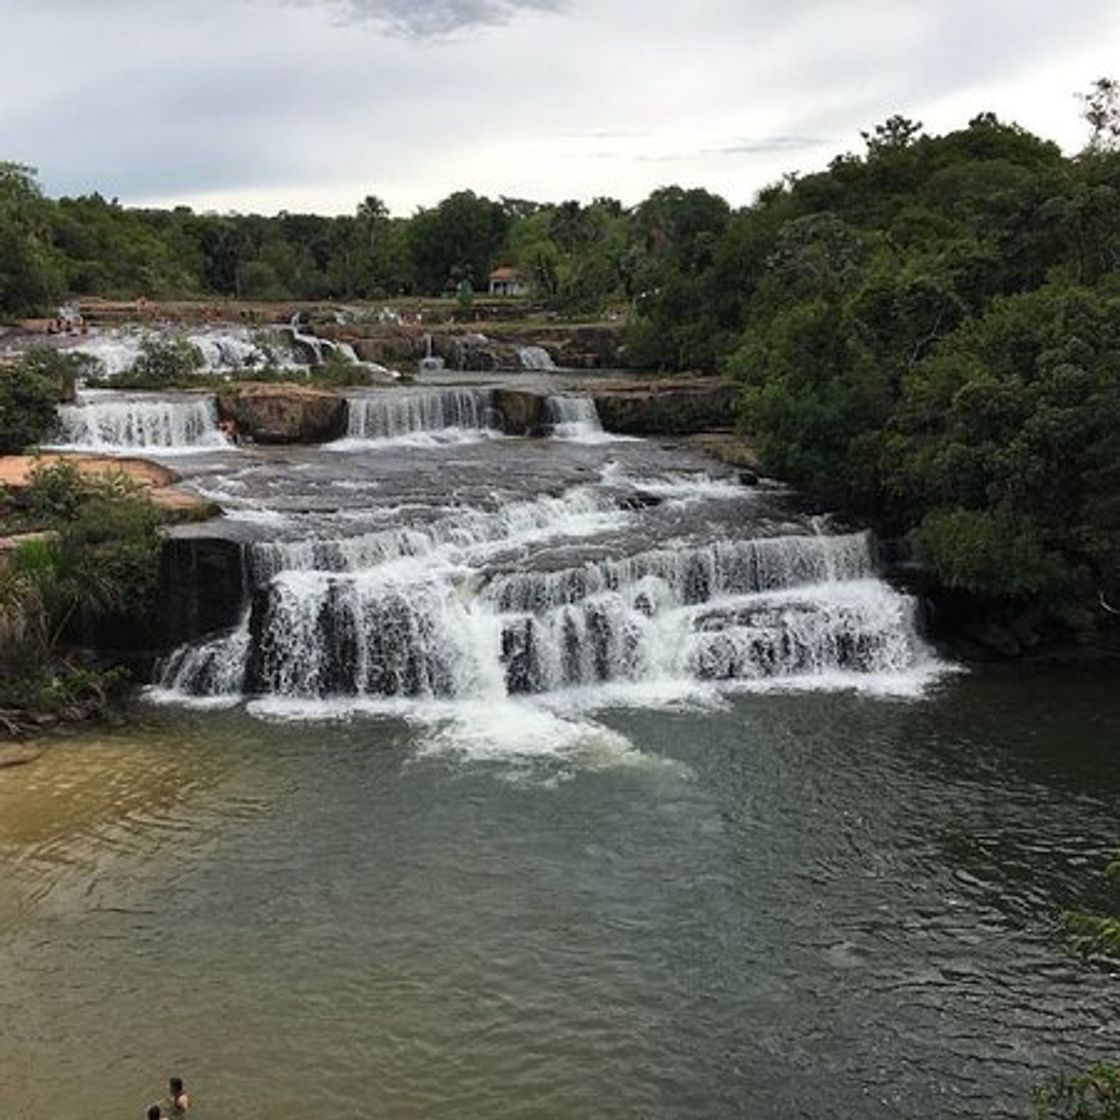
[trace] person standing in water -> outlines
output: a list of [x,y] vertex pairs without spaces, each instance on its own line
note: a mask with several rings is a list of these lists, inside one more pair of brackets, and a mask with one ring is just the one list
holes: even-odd
[[169,1080],[169,1095],[164,1102],[164,1115],[168,1117],[180,1117],[185,1115],[190,1107],[190,1099],[184,1087],[183,1079],[172,1076]]

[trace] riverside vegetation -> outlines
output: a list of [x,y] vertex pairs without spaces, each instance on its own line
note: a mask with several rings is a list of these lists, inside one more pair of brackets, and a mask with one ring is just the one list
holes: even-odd
[[79,719],[104,712],[121,695],[129,680],[126,671],[82,650],[95,627],[99,646],[116,629],[127,627],[132,635],[151,627],[157,590],[160,514],[140,487],[121,472],[86,478],[73,463],[61,460],[33,467],[29,485],[17,492],[0,492],[0,526],[24,537],[0,562],[0,727],[13,734],[26,724]]
[[911,542],[949,619],[964,620],[985,645],[1013,654],[1042,642],[1095,642],[1114,630],[1120,587],[1120,168],[1117,84],[1101,79],[1084,98],[1091,142],[1077,157],[986,112],[958,131],[931,137],[915,122],[895,116],[865,135],[865,153],[839,155],[823,173],[784,179],[739,211],[702,189],[663,188],[629,211],[612,199],[549,205],[459,192],[408,219],[394,218],[371,196],[348,218],[282,213],[275,218],[129,209],[94,195],[53,201],[41,196],[28,169],[9,163],[0,170],[0,313],[21,314],[69,293],[351,298],[453,291],[479,284],[493,264],[515,264],[531,280],[537,301],[558,311],[587,313],[624,303],[633,309],[626,352],[633,366],[728,371],[742,382],[741,423],[757,443],[764,466],[831,505],[848,509]]
[[[0,165],[0,315],[30,314],[70,294],[350,299],[469,290],[496,264],[515,264],[532,280],[538,302],[559,312],[589,314],[623,303],[632,308],[628,360],[637,367],[731,372],[742,384],[741,418],[768,469],[911,540],[942,600],[959,616],[980,620],[1009,652],[1049,639],[1097,640],[1108,633],[1120,599],[1120,126],[1116,84],[1101,80],[1085,97],[1091,140],[1077,157],[987,113],[943,137],[925,135],[918,123],[895,116],[866,135],[864,153],[840,155],[820,174],[787,178],[738,211],[707,191],[665,188],[629,211],[613,199],[545,205],[460,192],[409,219],[395,219],[371,196],[348,218],[282,214],[275,218],[129,209],[95,195],[54,201],[42,196],[28,168]],[[120,678],[77,655],[84,627],[150,618],[156,589],[159,519],[148,500],[120,476],[91,480],[64,464],[37,468],[31,487],[1,510],[8,528],[44,534],[17,546],[0,571],[0,710],[64,711],[101,705]],[[32,354],[0,377],[0,452],[17,451],[42,439],[53,422],[59,379],[78,374],[58,355]],[[1040,1117],[1120,1117],[1120,1073],[1104,1065],[1039,1090]],[[1066,920],[1073,949],[1093,959],[1120,956],[1120,917],[1071,913]],[[173,344],[144,353],[136,383],[183,384],[195,376],[195,356]]]

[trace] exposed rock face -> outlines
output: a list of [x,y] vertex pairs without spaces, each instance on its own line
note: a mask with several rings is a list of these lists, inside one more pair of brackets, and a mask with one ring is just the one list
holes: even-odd
[[280,444],[325,442],[342,436],[346,425],[346,403],[344,398],[331,392],[291,383],[247,383],[218,396],[219,414],[223,420],[233,420],[239,434],[261,443]]
[[734,422],[739,389],[735,382],[718,378],[690,378],[682,379],[611,383],[599,382],[588,388],[595,402],[604,428],[611,432],[636,435],[685,434],[730,427]]
[[236,541],[217,536],[171,535],[165,539],[161,553],[160,592],[161,615],[160,628],[166,646],[174,646],[216,631],[231,628],[239,622],[248,594],[242,544]]
[[623,324],[570,325],[550,324],[538,326],[519,324],[515,328],[483,322],[469,327],[423,324],[316,324],[313,331],[323,337],[350,344],[362,360],[389,365],[417,362],[426,355],[430,335],[433,356],[442,358],[449,368],[489,371],[517,372],[523,369],[520,351],[527,346],[541,347],[547,351],[557,366],[577,369],[616,368],[624,363],[622,347]]
[[493,392],[493,406],[502,416],[504,433],[513,436],[531,436],[541,434],[548,425],[544,395],[524,390],[500,388]]

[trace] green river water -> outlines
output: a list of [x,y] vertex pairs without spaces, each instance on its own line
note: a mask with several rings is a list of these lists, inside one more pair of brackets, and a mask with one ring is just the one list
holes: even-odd
[[739,696],[718,707],[611,710],[557,745],[539,738],[534,716],[489,750],[464,731],[361,717],[345,722],[271,722],[242,713],[142,708],[128,729],[87,733],[58,742],[34,764],[0,773],[0,1118],[137,1118],[175,1072],[187,1079],[200,1120],[331,1118],[936,1117],[1029,1116],[1031,1087],[1045,1074],[1120,1053],[1120,979],[1065,955],[1057,919],[1062,907],[1107,902],[1101,868],[1120,841],[1120,699],[1114,671],[999,669],[947,676],[920,699],[784,692]]

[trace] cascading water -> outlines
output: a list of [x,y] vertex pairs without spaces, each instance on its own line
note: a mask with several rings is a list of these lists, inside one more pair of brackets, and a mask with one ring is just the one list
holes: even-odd
[[141,451],[178,452],[225,448],[229,444],[218,428],[217,408],[213,397],[148,398],[89,393],[77,404],[59,406],[59,446],[110,454],[133,453]]
[[534,371],[550,371],[556,368],[551,356],[545,348],[538,346],[523,346],[518,351],[518,357],[522,369]]
[[611,438],[604,433],[595,402],[590,397],[567,394],[556,394],[547,396],[545,404],[553,438],[577,441],[596,442]]
[[[545,697],[592,689],[723,687],[771,681],[806,682],[899,675],[919,669],[930,660],[916,629],[914,601],[877,580],[869,537],[861,533],[827,535],[811,530],[745,539],[679,542],[614,558],[615,539],[641,539],[646,512],[611,490],[587,486],[490,511],[466,510],[418,528],[395,528],[350,538],[266,543],[249,546],[253,591],[240,626],[230,634],[178,651],[162,669],[162,695],[235,698],[242,694],[308,703],[325,699],[434,701],[503,700],[516,695]],[[607,555],[565,565],[566,552],[595,547]],[[676,516],[671,502],[665,502],[664,517]]]
[[[204,370],[209,373],[231,373],[263,368],[278,361],[282,364],[292,364],[292,357],[281,354],[280,335],[236,327],[199,329],[180,336],[197,349],[201,356]],[[128,371],[140,356],[144,340],[159,339],[161,333],[147,330],[103,330],[90,334],[68,348],[71,352],[85,354],[97,360],[106,376],[112,377]]]
[[359,446],[370,443],[401,442],[450,442],[481,438],[499,431],[498,418],[492,407],[492,393],[484,390],[464,389],[441,389],[377,393],[348,399],[348,430],[342,446]]
[[433,349],[433,337],[429,332],[425,337],[425,355],[418,363],[420,373],[432,374],[442,372],[446,366],[443,358],[435,355]]

